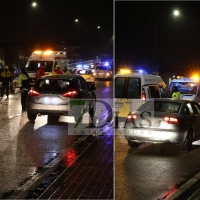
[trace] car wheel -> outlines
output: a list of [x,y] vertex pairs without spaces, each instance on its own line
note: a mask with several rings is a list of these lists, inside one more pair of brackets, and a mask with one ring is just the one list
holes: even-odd
[[131,147],[139,147],[140,145],[140,143],[131,141],[132,140],[128,140],[128,145]]
[[192,131],[189,131],[187,134],[184,144],[181,146],[182,151],[184,151],[189,152],[191,149],[193,141],[193,136]]
[[27,111],[27,116],[29,120],[30,121],[34,121],[36,118],[36,114],[32,114],[28,112]]

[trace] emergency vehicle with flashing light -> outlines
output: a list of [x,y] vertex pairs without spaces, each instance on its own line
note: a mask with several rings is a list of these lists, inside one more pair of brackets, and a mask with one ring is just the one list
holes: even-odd
[[181,93],[181,97],[179,98],[183,99],[195,101],[198,103],[200,103],[200,87],[199,80],[198,76],[195,76],[191,77],[181,77],[176,79],[172,79],[172,80],[169,85],[169,88],[172,93],[174,86],[177,86],[180,93]]
[[32,53],[28,60],[26,64],[26,68],[28,68],[28,72],[30,81],[30,84],[35,84],[36,78],[35,79],[36,72],[40,66],[43,66],[44,68],[44,72],[46,72],[48,74],[52,74],[52,72],[56,65],[59,65],[62,71],[66,65],[67,67],[67,60],[66,51],[60,51],[42,50],[38,50],[33,52]]
[[120,125],[120,123],[124,124],[126,118],[129,113],[136,110],[138,108],[148,99],[155,98],[161,98],[161,93],[160,88],[166,87],[166,85],[162,78],[159,75],[149,74],[147,72],[140,70],[121,69],[114,77],[115,93],[114,103],[115,105],[115,116],[117,116],[118,121],[120,121],[118,125],[116,126]]

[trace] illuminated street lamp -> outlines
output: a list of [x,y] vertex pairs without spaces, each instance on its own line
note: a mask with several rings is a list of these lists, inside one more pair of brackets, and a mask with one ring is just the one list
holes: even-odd
[[77,19],[75,19],[76,24],[79,20]]
[[[20,44],[19,37],[20,36],[19,27],[19,2],[18,0],[17,9],[17,20],[16,18],[17,22],[17,34],[16,32],[17,38],[17,65],[19,68],[19,64],[20,50],[20,46],[19,48]],[[31,7],[36,7],[37,5],[36,1],[35,3],[34,1],[31,5],[33,6]]]
[[[156,33],[158,22],[162,20],[161,19],[168,17],[169,16],[166,16],[159,18],[156,22],[154,33],[154,41],[153,56],[153,69],[155,69],[154,66],[155,68],[154,64],[155,66],[155,54],[156,40]],[[181,14],[180,13],[178,10],[174,10],[172,15],[175,17],[177,17]]]
[[97,26],[97,29],[100,29],[100,26]]
[[36,1],[35,3],[34,1],[32,4],[32,7],[36,7],[37,5]]

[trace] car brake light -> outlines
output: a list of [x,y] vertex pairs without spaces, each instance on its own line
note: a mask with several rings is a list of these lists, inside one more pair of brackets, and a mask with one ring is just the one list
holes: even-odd
[[146,97],[144,88],[142,88],[142,100],[145,101],[146,101]]
[[128,120],[132,120],[137,118],[138,117],[134,114],[127,114],[129,115],[125,118]]
[[32,89],[28,92],[29,97],[30,96],[40,96],[40,93]]
[[62,94],[63,97],[69,97],[73,98],[77,96],[77,91],[72,91]]
[[178,124],[179,123],[177,118],[171,117],[164,117],[163,120],[164,121],[168,122],[170,124]]

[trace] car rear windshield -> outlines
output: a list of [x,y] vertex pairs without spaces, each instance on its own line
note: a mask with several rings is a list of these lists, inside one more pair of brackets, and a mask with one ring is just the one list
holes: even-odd
[[123,77],[117,77],[115,80],[115,98],[123,98],[136,99],[140,99],[141,97],[141,80],[140,78],[130,77],[131,78]]
[[148,101],[146,102],[137,110],[142,111],[152,111],[159,112],[174,113],[178,113],[181,105],[181,103],[175,102],[159,101]]
[[90,70],[80,70],[79,69],[78,74],[83,75],[91,75],[92,73],[92,71]]
[[36,88],[42,90],[48,90],[55,91],[53,90],[60,91],[70,89],[72,89],[72,84],[70,80],[62,79],[38,79],[35,85]]
[[98,66],[97,65],[96,70],[108,70],[108,67],[104,66]]

